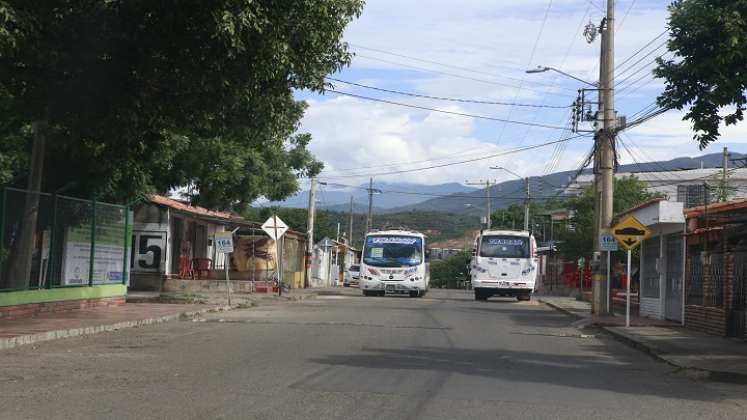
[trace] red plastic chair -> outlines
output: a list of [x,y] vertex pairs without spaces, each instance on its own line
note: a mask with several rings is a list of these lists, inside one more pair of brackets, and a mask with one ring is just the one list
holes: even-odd
[[179,256],[179,279],[191,279],[195,276],[192,270],[192,264],[187,256]]
[[195,274],[197,279],[203,279],[203,273],[206,273],[206,279],[212,279],[212,260],[208,258],[193,258],[193,274]]

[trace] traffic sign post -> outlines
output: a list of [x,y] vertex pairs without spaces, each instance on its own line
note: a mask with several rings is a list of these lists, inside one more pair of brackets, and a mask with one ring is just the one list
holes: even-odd
[[231,306],[231,289],[229,271],[230,253],[234,252],[233,241],[233,234],[238,228],[233,231],[217,232],[215,234],[214,240],[217,253],[224,253],[224,266],[226,281],[227,297],[228,305]]
[[630,327],[630,300],[631,276],[631,250],[636,247],[645,239],[652,234],[650,230],[633,216],[628,216],[611,229],[612,234],[622,247],[627,250],[627,273],[626,296],[626,327]]
[[618,250],[618,244],[614,236],[605,231],[606,232],[601,233],[599,239],[599,245],[600,251],[607,251],[607,275],[606,277],[607,281],[606,294],[607,310],[611,313],[610,301],[611,289],[611,252]]
[[280,240],[288,229],[288,227],[277,215],[273,215],[262,225],[262,229],[276,242],[276,269],[278,280],[278,295],[282,297],[282,271],[281,267],[282,255],[282,249]]

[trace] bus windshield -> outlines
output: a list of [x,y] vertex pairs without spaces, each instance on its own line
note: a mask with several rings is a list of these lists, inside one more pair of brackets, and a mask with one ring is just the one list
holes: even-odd
[[529,258],[529,241],[527,237],[505,236],[483,236],[480,245],[480,251],[479,255],[482,257],[507,258]]
[[422,238],[409,236],[378,235],[380,236],[368,236],[365,243],[363,259],[364,263],[372,266],[387,267],[414,266],[422,263]]

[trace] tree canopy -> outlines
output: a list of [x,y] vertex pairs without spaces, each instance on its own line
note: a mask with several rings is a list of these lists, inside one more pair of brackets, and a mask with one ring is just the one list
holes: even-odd
[[[566,207],[575,213],[572,219],[573,229],[561,228],[559,234],[561,242],[558,247],[559,251],[569,260],[574,261],[580,257],[587,257],[592,253],[595,238],[593,234],[594,226],[594,188],[590,187],[582,195],[570,199],[565,203]],[[632,176],[615,180],[613,214],[618,214],[657,196],[658,195],[647,192],[645,183]]]
[[747,98],[745,94],[747,87],[747,0],[676,0],[669,7],[670,12],[669,25],[671,34],[668,44],[669,50],[675,53],[672,59],[658,59],[658,66],[654,71],[657,77],[666,79],[666,89],[658,101],[661,106],[669,108],[688,109],[684,119],[691,121],[695,133],[693,138],[699,142],[701,149],[718,139],[722,125],[733,125],[743,120]]
[[100,197],[121,202],[142,194],[188,187],[193,201],[208,206],[219,207],[242,206],[262,195],[277,201],[298,190],[297,176],[318,174],[322,166],[307,150],[311,135],[297,132],[306,103],[294,99],[294,90],[323,91],[325,76],[348,64],[351,56],[341,38],[346,25],[361,13],[364,0],[238,0],[192,1],[56,0],[44,1],[0,0],[0,153],[0,183],[21,183],[27,172],[31,138],[37,130],[43,130],[47,149],[43,189],[51,191],[68,184],[80,195],[95,193]]

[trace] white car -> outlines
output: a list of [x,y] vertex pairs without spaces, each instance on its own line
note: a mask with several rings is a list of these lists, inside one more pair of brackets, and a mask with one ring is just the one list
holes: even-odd
[[344,287],[359,286],[360,269],[360,265],[354,264],[349,267],[345,272],[343,285]]

